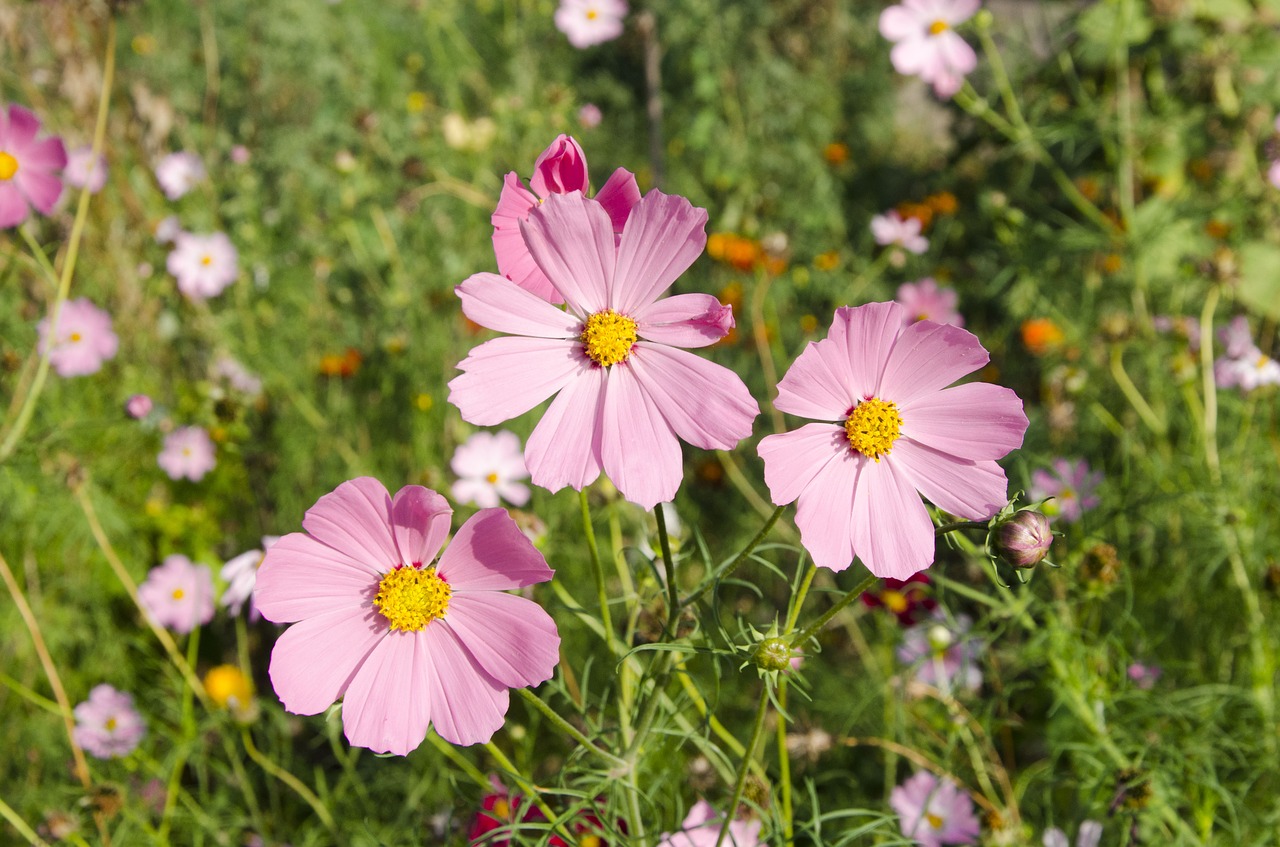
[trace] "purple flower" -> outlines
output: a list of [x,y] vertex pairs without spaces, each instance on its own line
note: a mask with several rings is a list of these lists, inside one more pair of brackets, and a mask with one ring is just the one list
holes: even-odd
[[29,110],[10,104],[6,112],[0,107],[0,229],[16,227],[27,219],[31,205],[45,215],[50,214],[62,193],[62,182],[54,173],[67,165],[67,157],[63,143],[58,137],[47,137],[37,141],[36,137],[41,123]]
[[194,185],[205,178],[206,174],[205,168],[199,156],[194,153],[183,151],[165,155],[157,165],[155,171],[156,178],[167,198],[172,201],[177,200],[189,192]]
[[149,618],[161,625],[180,633],[188,633],[211,620],[214,614],[214,588],[210,568],[206,565],[193,563],[184,555],[174,554],[166,557],[161,565],[151,570],[146,579],[138,588],[138,598]]
[[957,310],[958,296],[955,290],[950,288],[941,288],[933,278],[927,277],[913,283],[905,283],[900,286],[895,299],[906,311],[906,323],[910,324],[925,320],[960,327],[964,327],[964,319]]
[[158,464],[170,478],[175,480],[186,478],[197,482],[217,465],[214,445],[205,429],[193,426],[180,428],[166,436],[163,448],[158,457]]
[[133,704],[132,696],[107,684],[99,684],[92,689],[87,700],[77,705],[74,710],[76,725],[73,732],[75,742],[88,753],[98,758],[122,757],[133,751],[146,733],[145,723]]
[[50,318],[45,318],[38,323],[39,349],[43,354],[47,349],[50,363],[61,377],[69,377],[93,374],[100,370],[104,362],[113,358],[118,350],[118,338],[114,332],[110,315],[85,298],[64,302],[58,318],[57,328],[50,341]]
[[1043,507],[1044,513],[1051,518],[1059,518],[1065,522],[1075,522],[1080,520],[1084,512],[1095,508],[1101,500],[1093,493],[1103,478],[1101,472],[1091,472],[1087,463],[1083,460],[1072,461],[1059,457],[1052,462],[1053,472],[1038,470],[1032,473],[1029,498],[1035,500],[1052,497]]
[[982,686],[983,674],[977,662],[985,646],[981,640],[967,635],[972,621],[965,614],[949,619],[939,612],[932,617],[904,631],[903,641],[896,651],[897,659],[904,665],[915,668],[915,680],[948,693],[957,688],[964,691],[976,691]]
[[572,46],[581,49],[615,39],[623,33],[623,21],[628,11],[627,3],[622,0],[562,0],[554,16],[555,25],[568,39]]
[[981,826],[974,812],[972,799],[949,778],[940,780],[928,771],[921,771],[893,790],[890,799],[890,805],[900,817],[903,835],[923,847],[940,847],[945,844],[974,844]]
[[176,279],[179,290],[189,298],[196,301],[219,295],[224,289],[235,281],[238,275],[238,253],[230,240],[224,233],[196,234],[182,232],[175,237],[174,246],[167,259],[166,268]]
[[928,249],[929,241],[921,234],[922,226],[920,219],[912,217],[904,218],[895,210],[891,210],[885,215],[877,215],[873,217],[870,226],[876,243],[882,246],[896,245],[914,254],[922,254]]
[[896,43],[890,55],[893,66],[900,74],[916,76],[931,84],[939,97],[949,98],[959,91],[966,75],[976,68],[977,58],[972,48],[954,32],[953,27],[973,17],[979,6],[978,0],[903,0],[902,4],[884,9],[879,20],[879,31],[887,39]]

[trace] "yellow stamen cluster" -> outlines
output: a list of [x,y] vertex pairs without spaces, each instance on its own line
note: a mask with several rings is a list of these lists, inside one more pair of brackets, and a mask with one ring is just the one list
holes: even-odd
[[902,614],[909,608],[909,600],[903,593],[891,590],[886,590],[881,596],[882,603],[892,612],[896,614]]
[[487,482],[491,484],[495,484],[498,482],[499,478],[498,474],[495,472],[490,472],[486,477]]
[[602,366],[607,367],[626,360],[637,339],[637,323],[631,318],[609,309],[591,315],[587,320],[580,336],[586,355],[593,361]]
[[437,575],[435,567],[399,567],[384,576],[379,583],[374,605],[389,622],[391,630],[420,631],[432,621],[445,615],[448,607],[451,588],[448,583]]
[[930,35],[937,35],[949,29],[949,25],[945,21],[938,19],[931,23],[928,30]]
[[16,158],[6,151],[0,150],[0,180],[7,180],[11,179],[16,175],[19,166]]
[[853,450],[878,462],[883,455],[888,455],[900,434],[902,419],[894,403],[875,398],[870,398],[860,403],[853,411],[845,423],[846,436]]
[[586,15],[587,19],[592,21],[596,20],[599,15],[598,11],[593,8],[587,10]]
[[180,588],[173,590],[171,595],[173,600],[178,601],[184,598],[185,594],[184,590]]
[[200,262],[202,266],[208,266],[212,264],[212,257],[208,255],[201,256]]
[[932,829],[936,830],[941,829],[944,823],[943,819],[938,815],[931,813],[926,813],[925,816],[926,820]]

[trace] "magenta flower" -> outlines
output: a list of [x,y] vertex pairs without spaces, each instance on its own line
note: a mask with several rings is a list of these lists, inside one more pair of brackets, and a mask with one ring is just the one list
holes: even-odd
[[896,648],[896,657],[900,663],[914,670],[914,680],[949,694],[957,690],[971,692],[977,691],[982,686],[983,676],[979,661],[986,646],[980,639],[968,635],[971,625],[971,619],[963,614],[950,618],[936,611],[931,618],[914,625],[903,632],[903,642]]
[[197,482],[216,466],[216,454],[214,445],[206,430],[200,427],[190,426],[176,429],[166,436],[163,448],[158,457],[158,464],[171,479],[178,480],[184,478]]
[[189,298],[196,301],[219,295],[224,289],[235,281],[238,275],[238,253],[228,237],[222,231],[204,235],[181,232],[175,236],[173,249],[168,256],[166,265],[168,270],[176,279],[179,290]]
[[579,123],[586,129],[593,129],[601,124],[603,118],[603,114],[600,108],[592,103],[588,103],[579,108],[577,115]]
[[873,216],[870,227],[876,243],[882,246],[896,245],[914,254],[922,254],[928,249],[929,241],[921,234],[922,226],[920,219],[912,217],[904,218],[894,209],[883,215]]
[[135,707],[132,696],[107,684],[99,684],[90,691],[89,698],[74,708],[76,723],[73,733],[75,743],[91,755],[103,759],[126,756],[137,747],[146,733],[144,720]]
[[0,228],[13,228],[27,219],[32,205],[46,216],[51,213],[62,192],[62,181],[54,174],[68,163],[63,142],[56,136],[35,140],[41,123],[31,112],[19,106],[9,105],[6,113],[0,109]]
[[979,0],[903,0],[902,4],[885,9],[878,20],[881,36],[896,43],[891,52],[891,60],[896,71],[905,75],[916,76],[933,85],[936,95],[945,98],[952,97],[959,91],[966,75],[975,69],[978,60],[972,48],[954,32],[953,27],[971,18],[979,7]]
[[294,623],[275,644],[269,670],[274,689],[290,713],[316,715],[342,697],[344,731],[351,744],[403,756],[423,742],[429,724],[449,742],[464,745],[486,742],[503,723],[512,687],[535,686],[550,678],[558,661],[559,637],[553,620],[534,602],[505,592],[549,580],[554,572],[503,509],[481,510],[464,523],[437,562],[436,557],[448,533],[452,512],[442,495],[420,486],[405,486],[392,498],[379,481],[365,477],[346,482],[314,504],[302,521],[305,532],[286,535],[270,548],[258,573],[255,600],[264,617],[278,623]]
[[984,365],[990,358],[975,336],[960,328],[926,321],[904,326],[905,311],[896,303],[874,303],[855,308],[839,308],[826,340],[810,343],[779,383],[776,409],[822,422],[762,439],[758,450],[765,463],[765,479],[775,505],[798,501],[796,519],[802,542],[817,565],[843,571],[856,555],[874,575],[902,579],[931,565],[934,555],[934,527],[920,494],[949,514],[976,520],[992,517],[1006,502],[1007,478],[996,461],[1021,444],[1028,423],[1019,398],[1010,389],[980,382],[945,388],[948,384]]
[[898,288],[896,300],[905,310],[907,323],[913,323],[924,320],[961,327],[965,326],[963,316],[957,311],[958,295],[953,288],[941,288],[933,278],[927,277],[912,283],[904,283]]
[[496,433],[478,432],[457,448],[451,461],[451,469],[460,477],[450,489],[454,500],[460,503],[473,503],[481,508],[498,507],[501,498],[517,506],[524,506],[530,498],[530,490],[519,481],[529,478],[520,441],[514,433],[505,430]]
[[63,175],[66,183],[76,188],[87,189],[90,194],[96,194],[104,187],[107,179],[107,159],[101,152],[94,158],[91,145],[82,145],[70,151]]
[[1133,662],[1127,666],[1126,674],[1136,687],[1142,690],[1151,690],[1162,675],[1162,669],[1158,666]]
[[[506,174],[498,205],[491,218],[494,229],[492,240],[500,274],[543,299],[558,305],[564,301],[533,258],[521,232],[520,225],[539,204],[552,194],[586,193],[589,187],[588,169],[585,154],[574,139],[562,134],[537,158],[527,191],[516,172]],[[640,200],[640,192],[633,174],[619,167],[610,177],[595,198],[608,212],[615,235],[621,233],[631,209]]]
[[1101,500],[1093,493],[1104,477],[1100,472],[1092,472],[1084,459],[1073,461],[1058,457],[1052,463],[1052,473],[1042,469],[1033,472],[1028,496],[1032,501],[1050,497],[1054,498],[1044,504],[1042,510],[1047,517],[1060,519],[1065,522],[1075,522],[1081,519],[1083,512],[1095,508]]
[[719,834],[725,819],[705,800],[699,800],[689,811],[678,833],[663,833],[657,847],[715,847],[719,843],[731,847],[758,847],[763,843],[760,837],[762,824],[760,820],[734,820],[729,823],[727,835],[723,842],[719,842]]
[[169,154],[163,157],[157,165],[155,171],[156,178],[167,198],[172,201],[178,200],[187,193],[207,175],[202,161],[198,155],[191,152],[183,151]]
[[940,847],[945,844],[974,844],[981,828],[974,811],[972,799],[950,779],[940,780],[928,771],[920,771],[891,792],[890,805],[900,817],[903,835],[922,847]]
[[648,508],[673,497],[683,477],[679,439],[705,449],[730,449],[749,434],[759,407],[734,373],[677,348],[708,346],[726,335],[734,324],[731,309],[705,293],[661,297],[705,247],[706,212],[683,198],[652,191],[636,204],[617,245],[605,206],[578,193],[549,196],[522,226],[531,254],[568,306],[567,313],[495,274],[475,274],[456,288],[466,316],[484,327],[516,335],[491,340],[474,349],[458,367],[464,373],[450,382],[450,399],[467,421],[480,426],[495,425],[527,411],[559,392],[526,443],[525,459],[534,483],[555,492],[566,485],[582,490],[604,470],[627,499]]
[[215,607],[215,594],[210,568],[206,565],[193,563],[184,555],[174,554],[166,557],[160,566],[152,569],[145,580],[138,588],[138,600],[153,621],[178,633],[188,633],[213,619]]
[[250,550],[236,556],[226,562],[220,570],[220,577],[228,583],[219,602],[233,616],[239,615],[245,603],[249,603],[249,620],[254,621],[262,617],[252,599],[257,577],[257,572],[265,558],[265,551],[269,549],[279,540],[279,536],[263,536],[261,549]]
[[623,32],[623,21],[628,11],[627,3],[622,0],[561,0],[554,17],[555,25],[568,39],[575,48],[582,49],[618,38]]
[[84,298],[64,302],[58,317],[57,328],[50,339],[50,318],[42,319],[37,326],[40,353],[48,352],[50,364],[61,377],[83,376],[98,372],[104,363],[116,355],[119,343],[117,335],[113,332],[111,315]]

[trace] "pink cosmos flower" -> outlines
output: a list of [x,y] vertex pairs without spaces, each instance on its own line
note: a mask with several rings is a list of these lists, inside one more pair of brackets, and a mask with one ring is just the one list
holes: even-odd
[[1040,469],[1033,472],[1028,496],[1031,501],[1049,497],[1055,498],[1045,503],[1042,510],[1046,516],[1066,522],[1078,522],[1085,511],[1095,508],[1101,500],[1093,493],[1104,478],[1100,472],[1091,471],[1084,459],[1074,461],[1059,457],[1052,462],[1052,472]]
[[157,243],[165,244],[174,242],[177,238],[183,232],[179,218],[175,215],[170,215],[163,219],[155,226],[154,235]]
[[912,217],[904,218],[894,209],[883,215],[873,216],[870,226],[876,243],[882,246],[896,245],[914,254],[922,254],[928,249],[929,241],[921,234],[922,226],[920,219]]
[[763,843],[760,837],[762,824],[760,820],[734,820],[729,823],[725,841],[719,842],[719,834],[724,824],[724,818],[706,800],[699,800],[690,810],[683,822],[681,831],[674,833],[664,833],[657,847],[715,847],[718,843],[731,847],[758,847]]
[[342,697],[344,731],[351,744],[403,756],[421,744],[430,724],[442,738],[459,745],[486,742],[503,723],[512,687],[535,686],[550,678],[557,663],[560,640],[553,620],[535,602],[504,592],[551,579],[553,572],[504,509],[481,510],[464,523],[437,562],[436,557],[449,531],[452,511],[442,496],[421,486],[405,486],[392,498],[380,482],[368,477],[345,482],[306,512],[302,533],[287,534],[269,549],[258,573],[254,599],[264,617],[278,623],[294,623],[274,645],[269,671],[276,692],[290,713],[317,714]]
[[1265,385],[1280,385],[1280,364],[1261,351],[1254,342],[1247,318],[1243,315],[1237,315],[1223,328],[1218,331],[1219,338],[1225,347],[1225,354],[1216,360],[1214,366],[1215,384],[1220,388],[1239,388],[1242,393],[1247,393]]
[[144,720],[135,707],[132,696],[107,684],[99,684],[90,691],[89,698],[74,708],[76,723],[73,733],[74,741],[89,754],[102,759],[126,756],[138,746],[146,732]]
[[798,500],[796,519],[802,542],[817,565],[843,571],[856,555],[874,575],[902,579],[931,565],[934,555],[934,526],[919,494],[949,514],[977,520],[991,517],[1006,503],[1007,478],[996,460],[1020,445],[1028,423],[1019,398],[1008,388],[977,382],[946,388],[949,383],[983,366],[990,358],[975,336],[961,328],[924,321],[904,326],[906,312],[897,302],[838,308],[827,339],[809,344],[779,383],[776,409],[829,423],[810,423],[797,430],[764,438],[757,448],[765,463],[765,481],[777,506]]
[[927,277],[913,283],[902,283],[897,292],[896,301],[905,309],[907,323],[913,323],[923,320],[929,320],[939,324],[947,324],[959,327],[965,326],[963,316],[957,311],[958,293],[953,288],[941,288],[933,278]]
[[636,204],[616,245],[609,215],[602,204],[578,194],[553,194],[521,225],[531,254],[568,306],[565,312],[495,274],[475,274],[456,289],[467,317],[485,327],[516,335],[493,339],[474,349],[458,367],[464,373],[450,382],[450,399],[467,421],[480,426],[495,425],[523,413],[559,392],[526,443],[525,459],[534,483],[555,492],[567,484],[580,490],[604,471],[627,499],[648,508],[673,497],[683,477],[679,439],[705,449],[730,449],[749,434],[759,406],[733,372],[677,348],[707,346],[724,337],[733,326],[732,309],[706,294],[685,294],[659,299],[704,250],[706,213],[684,198],[652,191]]
[[251,158],[250,150],[247,146],[238,144],[232,147],[230,154],[230,158],[233,163],[240,165],[247,164]]
[[261,379],[247,369],[239,362],[228,355],[223,354],[216,359],[211,369],[211,377],[214,381],[223,382],[231,389],[251,399],[258,397],[262,393],[263,387]]
[[77,188],[87,189],[90,194],[96,194],[104,187],[107,179],[107,159],[101,152],[97,157],[93,156],[92,145],[82,145],[70,151],[63,176],[67,184]]
[[952,97],[959,91],[966,75],[975,69],[978,60],[972,48],[954,32],[953,27],[971,18],[979,7],[979,0],[903,0],[902,4],[884,9],[879,20],[879,30],[883,37],[896,43],[891,52],[891,60],[896,71],[905,75],[919,76],[922,80],[933,85],[936,95],[945,98]]
[[1153,329],[1162,333],[1172,333],[1185,339],[1191,352],[1198,352],[1201,342],[1199,321],[1195,317],[1185,316],[1169,316],[1157,315],[1152,318]]
[[568,39],[575,48],[582,49],[618,38],[623,32],[623,21],[628,11],[627,3],[622,0],[562,0],[554,16],[555,25]]
[[42,354],[47,350],[51,366],[63,377],[83,376],[98,372],[105,361],[112,359],[117,353],[119,342],[114,332],[110,315],[84,297],[64,302],[58,317],[57,328],[50,339],[50,318],[43,319],[38,323],[39,348]]
[[193,563],[184,555],[174,554],[166,557],[160,566],[152,569],[145,580],[138,588],[138,599],[149,617],[157,623],[179,633],[188,633],[213,619],[215,607],[215,594],[210,568],[206,565]]
[[163,448],[158,457],[158,464],[172,480],[178,480],[183,478],[198,481],[216,466],[216,454],[214,445],[206,430],[200,427],[190,426],[176,429],[166,436]]
[[1280,188],[1280,160],[1270,162],[1267,172],[1267,177],[1270,184],[1276,188]]
[[914,669],[914,680],[948,693],[958,690],[972,692],[976,691],[982,686],[983,676],[979,661],[985,646],[981,640],[968,635],[972,620],[964,614],[949,618],[936,611],[931,618],[909,628],[903,634],[903,641],[896,650],[897,660],[904,665]]
[[[559,293],[540,268],[525,243],[520,226],[534,208],[551,194],[586,193],[589,187],[588,170],[584,152],[574,139],[562,134],[537,158],[527,191],[516,172],[506,174],[498,205],[491,218],[494,231],[492,239],[500,274],[543,299],[558,305],[564,302]],[[610,177],[595,198],[608,212],[615,235],[621,233],[631,209],[640,198],[640,192],[633,174],[619,167]]]
[[[1086,820],[1081,822],[1080,826],[1077,832],[1076,847],[1097,847],[1100,842],[1103,828],[1102,823],[1091,820]],[[1044,847],[1070,847],[1070,843],[1065,832],[1058,828],[1052,827],[1045,831],[1042,841]]]
[[928,771],[920,771],[891,792],[890,805],[900,817],[903,835],[922,847],[940,847],[945,844],[974,844],[981,828],[974,811],[972,799],[950,779],[940,780]]
[[147,394],[134,394],[129,397],[125,405],[125,410],[129,417],[136,419],[141,419],[149,415],[153,408],[153,401]]
[[199,156],[191,152],[183,151],[169,154],[163,157],[157,165],[155,171],[156,178],[167,198],[172,201],[176,201],[186,194],[199,182],[205,178],[206,174],[205,168]]
[[233,616],[238,616],[247,600],[249,604],[249,620],[255,621],[262,617],[253,601],[253,594],[257,577],[257,572],[265,558],[265,551],[269,549],[279,540],[279,536],[263,536],[262,541],[262,549],[249,550],[230,559],[222,567],[220,573],[221,578],[228,583],[219,602]]
[[592,103],[588,103],[579,108],[577,115],[579,123],[586,129],[592,129],[600,125],[603,119],[603,114],[600,108]]
[[46,216],[51,213],[62,192],[62,182],[54,173],[67,165],[67,157],[63,143],[58,137],[47,137],[37,141],[36,137],[41,123],[29,110],[11,104],[6,111],[0,109],[0,228],[13,228],[27,219],[32,205]]
[[451,469],[461,478],[450,487],[453,498],[460,503],[473,503],[482,508],[498,507],[501,498],[517,506],[524,506],[530,498],[530,490],[519,481],[530,477],[525,464],[520,439],[513,433],[505,430],[496,433],[478,432],[457,448],[451,462]]
[[168,256],[166,265],[168,270],[176,279],[179,290],[192,300],[200,300],[220,294],[224,289],[235,281],[238,275],[238,253],[229,238],[222,231],[204,235],[181,232],[174,237],[174,248]]

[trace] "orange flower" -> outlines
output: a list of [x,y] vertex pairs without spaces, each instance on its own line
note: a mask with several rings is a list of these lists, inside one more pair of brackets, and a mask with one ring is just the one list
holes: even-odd
[[325,354],[321,359],[318,370],[321,375],[333,377],[334,376],[346,378],[353,376],[359,369],[362,362],[362,355],[354,348],[349,347],[342,354]]
[[752,269],[763,256],[759,242],[731,233],[713,233],[708,237],[707,250],[710,257],[743,271]]
[[1231,223],[1215,219],[1206,223],[1204,230],[1211,237],[1218,240],[1225,240],[1231,232],[1232,228]]
[[1114,253],[1110,253],[1103,257],[1101,264],[1102,271],[1107,274],[1116,274],[1122,269],[1124,264],[1121,256]]
[[925,199],[924,203],[937,215],[951,215],[955,214],[958,208],[958,202],[956,197],[950,191],[943,191],[936,194],[931,195]]
[[934,213],[933,208],[926,203],[904,202],[895,208],[902,219],[914,218],[920,221],[922,231],[927,231],[931,224]]
[[819,270],[828,271],[835,269],[838,265],[840,260],[840,256],[839,252],[833,250],[817,255],[814,260],[814,267]]
[[850,150],[847,144],[839,142],[833,142],[828,144],[824,147],[823,154],[824,159],[830,164],[834,166],[838,166],[848,161],[850,154]]
[[1064,340],[1064,335],[1060,327],[1049,318],[1033,318],[1023,322],[1021,326],[1021,333],[1024,346],[1034,355],[1044,355],[1060,346]]

